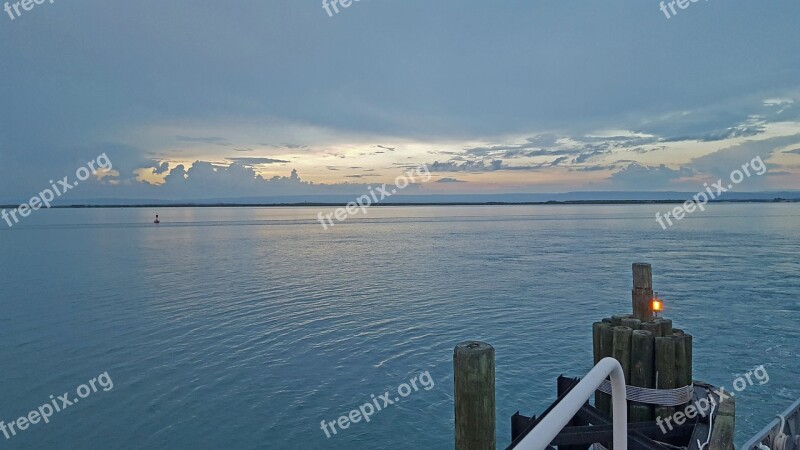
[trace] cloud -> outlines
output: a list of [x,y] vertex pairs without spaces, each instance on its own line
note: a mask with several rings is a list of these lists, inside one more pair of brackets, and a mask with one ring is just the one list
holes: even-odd
[[656,166],[648,166],[637,163],[632,163],[615,173],[610,178],[616,187],[624,188],[634,190],[646,191],[669,187],[674,187],[673,183],[681,179],[693,176],[695,173],[692,169],[684,167],[677,169],[670,168],[663,164]]
[[510,149],[502,152],[498,156],[506,159],[515,158],[547,156],[573,155],[580,154],[581,150],[575,149],[562,149],[550,150],[542,149],[534,150]]
[[488,161],[480,160],[477,161],[469,160],[459,163],[455,158],[446,162],[436,161],[430,164],[426,164],[431,172],[462,172],[479,173],[501,171],[539,171],[543,168],[556,166],[565,161],[560,158],[552,162],[540,163],[525,165],[505,165],[503,161],[498,159]]
[[[498,159],[531,158],[541,157],[566,156],[576,157],[573,163],[581,163],[593,157],[609,153],[611,148],[625,148],[634,142],[638,145],[646,141],[654,141],[653,138],[622,136],[609,138],[587,137],[560,137],[551,134],[544,137],[528,138],[527,143],[517,144],[506,144],[483,147],[476,147],[464,149],[463,154],[474,157],[490,157]],[[540,143],[550,144],[552,148],[540,148]],[[569,158],[561,160],[565,161]]]
[[228,157],[227,160],[240,163],[244,165],[261,165],[281,163],[289,163],[290,161],[283,160],[263,157]]
[[766,122],[758,119],[754,119],[748,122],[724,129],[710,131],[702,133],[679,136],[675,136],[661,140],[661,142],[672,142],[691,141],[710,142],[721,141],[735,138],[756,136],[766,131]]
[[573,160],[573,163],[579,164],[587,161],[595,157],[607,154],[610,151],[604,150],[600,150],[581,154]]
[[569,160],[569,157],[567,156],[563,156],[558,158],[551,163],[550,162],[550,166],[556,166],[560,165],[565,162]]
[[227,139],[220,137],[208,136],[210,137],[199,137],[179,136],[175,136],[176,140],[181,142],[194,143],[219,144],[227,144]]
[[215,199],[246,197],[257,197],[295,195],[354,194],[365,191],[368,185],[351,183],[319,184],[302,180],[296,170],[292,170],[290,176],[276,176],[265,178],[255,172],[253,168],[239,162],[234,162],[227,166],[204,161],[195,161],[188,169],[183,165],[175,166],[164,179],[164,184],[157,186],[146,186],[143,182],[136,186],[135,195],[146,198]]
[[466,183],[466,181],[459,180],[455,178],[448,177],[444,177],[436,181],[436,183]]
[[[692,159],[690,165],[698,171],[715,178],[728,178],[733,170],[741,169],[742,165],[746,164],[758,157],[765,161],[781,148],[793,145],[800,144],[800,134],[778,137],[757,141],[748,141],[724,148],[704,156]],[[761,183],[758,178],[751,177],[749,183]],[[774,164],[766,164],[769,169],[778,167]]]
[[479,161],[466,161],[460,164],[456,161],[441,162],[437,161],[428,165],[429,169],[433,172],[482,172],[498,170],[502,167],[502,160],[494,160],[488,163],[482,160]]
[[535,146],[540,147],[551,147],[557,145],[558,139],[559,141],[559,136],[551,133],[545,133],[547,134],[542,134],[528,138],[527,137],[527,142]]
[[571,171],[584,171],[588,172],[595,171],[607,171],[616,169],[618,166],[614,164],[608,165],[592,165],[573,168],[570,168]]
[[[504,155],[504,157],[511,157],[527,153],[526,150],[540,147],[537,145],[529,142],[522,144],[507,144],[490,146],[467,148],[463,150],[463,153],[467,155],[479,157],[484,157],[492,155]],[[545,150],[536,150],[540,152],[545,152]]]
[[[147,22],[148,5],[127,1],[114,11],[93,7],[94,21],[65,10],[60,22],[26,21],[29,33],[54,37],[25,46],[14,45],[12,27],[0,27],[0,46],[10,61],[26,62],[6,65],[9,82],[0,87],[4,107],[0,113],[0,174],[0,193],[23,197],[39,190],[46,180],[68,172],[106,149],[96,136],[115,143],[107,152],[120,174],[112,179],[127,185],[112,192],[140,192],[133,173],[171,177],[161,192],[196,197],[205,191],[198,180],[205,179],[226,189],[312,189],[301,180],[259,180],[243,169],[253,165],[297,163],[302,174],[346,181],[349,173],[366,174],[369,168],[327,172],[324,167],[346,157],[348,166],[374,167],[436,158],[440,174],[481,173],[468,186],[477,189],[541,189],[540,180],[502,172],[543,170],[560,185],[582,189],[594,187],[580,172],[621,171],[614,182],[623,182],[638,172],[669,178],[667,169],[686,168],[702,175],[723,174],[762,153],[775,150],[800,155],[798,145],[749,150],[728,148],[731,142],[797,132],[800,115],[800,87],[795,66],[783,56],[800,48],[799,30],[791,25],[800,4],[767,10],[754,5],[740,7],[769,17],[759,26],[731,36],[714,52],[710,43],[741,10],[718,11],[721,19],[695,31],[699,34],[656,52],[647,52],[665,39],[661,29],[630,41],[644,20],[663,20],[645,11],[650,7],[591,9],[565,2],[530,5],[487,5],[461,9],[453,30],[468,31],[474,20],[486,24],[484,38],[469,48],[457,40],[439,38],[437,46],[424,45],[441,37],[441,27],[425,22],[405,40],[386,32],[386,24],[402,24],[405,20],[395,5],[373,5],[354,27],[319,27],[319,13],[291,2],[252,2],[237,8],[220,9],[215,1],[199,0],[190,8],[165,8],[158,23]],[[730,64],[728,53],[753,46],[733,77],[719,76]],[[578,31],[564,29],[548,18],[582,15],[591,19]],[[68,57],[75,37],[92,43],[90,60]],[[36,68],[59,67],[58,79],[69,83],[70,89],[60,89],[51,77],[28,77]],[[429,4],[432,15],[453,11],[446,4]],[[611,162],[620,156],[638,159],[640,167]],[[131,26],[110,26],[117,14],[131,21]],[[357,151],[381,151],[379,158],[359,157]],[[597,15],[621,25],[610,32]],[[724,147],[729,149],[708,158],[691,159]],[[602,52],[590,51],[603,31]],[[247,62],[249,76],[231,69]],[[534,18],[542,19],[535,27],[518,27]],[[776,186],[800,186],[789,177]],[[443,149],[432,156],[419,156],[429,149]],[[107,67],[126,67],[109,76]],[[637,64],[627,64],[631,53],[637,54]],[[335,152],[320,163],[320,152]],[[193,35],[191,42],[172,38]],[[205,26],[208,16],[219,26]],[[470,77],[452,77],[453,73],[470,73]],[[245,154],[253,159],[224,157]],[[392,141],[396,147],[373,144]],[[328,83],[316,82],[323,73]]]
[[163,162],[157,167],[153,170],[153,174],[160,175],[166,172],[169,168],[169,163],[167,162]]

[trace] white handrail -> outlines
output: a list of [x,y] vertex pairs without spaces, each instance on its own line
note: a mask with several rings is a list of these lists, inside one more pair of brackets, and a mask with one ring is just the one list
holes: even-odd
[[626,387],[622,368],[617,360],[607,356],[599,362],[568,394],[558,405],[537,424],[514,449],[523,450],[543,450],[551,443],[592,395],[600,384],[609,376],[611,377],[613,414],[613,444],[614,450],[627,450],[627,420]]

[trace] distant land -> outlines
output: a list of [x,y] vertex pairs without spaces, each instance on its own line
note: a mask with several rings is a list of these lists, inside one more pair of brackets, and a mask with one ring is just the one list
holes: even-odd
[[[520,193],[516,194],[469,194],[447,195],[395,195],[387,198],[378,204],[385,206],[462,205],[531,205],[554,204],[628,204],[683,203],[698,193],[672,191],[654,192],[594,191],[545,194]],[[297,195],[295,196],[274,196],[183,200],[106,198],[94,199],[58,199],[54,204],[53,208],[99,208],[122,207],[202,207],[225,206],[252,207],[277,206],[342,206],[357,199],[358,195]],[[800,202],[800,191],[763,191],[761,192],[725,192],[716,202]],[[9,209],[18,207],[21,203],[5,200],[0,207]]]

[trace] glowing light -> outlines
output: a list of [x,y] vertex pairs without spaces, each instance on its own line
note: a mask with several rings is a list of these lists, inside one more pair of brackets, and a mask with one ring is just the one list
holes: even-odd
[[663,302],[658,296],[658,292],[654,293],[654,297],[652,300],[652,309],[654,312],[657,317],[659,315],[657,314],[663,310]]
[[653,310],[657,312],[659,312],[663,310],[663,302],[657,299],[654,299],[653,302]]

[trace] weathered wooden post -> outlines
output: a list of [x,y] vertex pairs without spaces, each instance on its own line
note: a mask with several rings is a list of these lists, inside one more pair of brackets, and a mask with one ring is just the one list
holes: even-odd
[[[645,388],[654,388],[654,336],[650,331],[642,330],[637,330],[632,333],[631,360],[631,378],[630,385]],[[641,403],[631,402],[629,416],[631,422],[645,422],[654,420],[653,415],[654,408],[646,404]]]
[[625,376],[626,384],[630,384],[631,368],[631,343],[632,331],[629,327],[621,326],[613,327],[613,356],[621,365]]
[[[675,359],[677,338],[671,335],[670,336],[658,337],[655,338],[655,367],[656,389],[674,389],[676,386],[676,364]],[[655,408],[655,416],[664,419],[672,416],[675,412],[675,407],[670,407],[660,406]]]
[[633,330],[639,330],[641,327],[641,322],[639,319],[633,318],[626,318],[621,321],[621,325],[627,327],[631,328]]
[[[613,358],[619,362],[623,371],[626,385],[631,385],[631,361],[632,329],[626,326],[615,326],[613,329]],[[623,319],[623,323],[627,320],[631,319]],[[609,412],[609,418],[611,415]]]
[[610,323],[614,326],[621,326],[623,320],[629,319],[633,317],[631,314],[616,314],[618,315],[613,315],[610,320]]
[[495,375],[495,349],[489,344],[476,341],[467,341],[459,344],[455,347],[453,356],[454,378],[455,434],[455,450],[494,450],[496,446]]
[[632,293],[633,317],[643,322],[648,322],[652,320],[653,316],[652,301],[653,297],[652,268],[650,264],[646,263],[634,263],[632,266],[634,283]]
[[686,379],[687,379],[689,383],[693,383],[694,379],[693,378],[693,336],[689,334],[685,334],[685,342],[684,342],[686,349],[686,362],[685,369],[687,373]]
[[735,418],[735,398],[731,397],[719,403],[719,409],[716,420],[713,425],[711,440],[709,444],[709,450],[734,450]]
[[[605,321],[593,323],[594,362],[595,365],[604,358],[613,356],[613,327],[610,320]],[[609,417],[611,417],[612,404],[610,395],[599,391],[595,393],[595,407]]]
[[659,323],[653,322],[646,322],[641,324],[640,330],[647,331],[651,332],[654,337],[659,337],[663,336],[661,333],[662,328]]
[[659,335],[663,337],[673,335],[673,323],[671,319],[667,319],[660,317],[653,320],[653,321],[659,328]]

